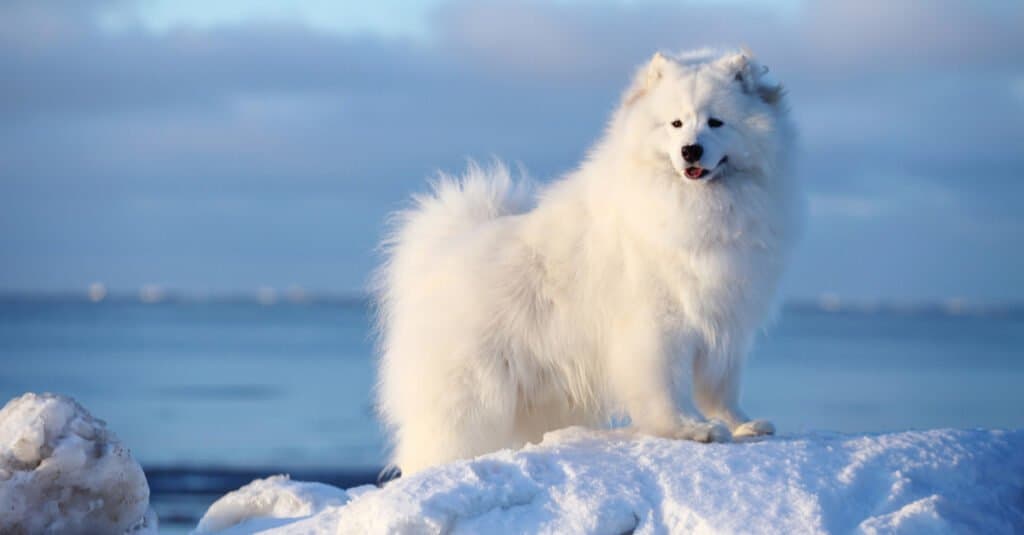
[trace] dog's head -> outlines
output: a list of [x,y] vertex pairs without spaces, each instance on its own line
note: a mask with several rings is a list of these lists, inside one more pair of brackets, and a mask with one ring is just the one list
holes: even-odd
[[623,99],[621,119],[627,121],[628,143],[640,158],[669,169],[687,182],[703,183],[738,173],[767,173],[779,158],[781,119],[786,112],[782,87],[768,76],[766,67],[756,62],[749,52],[718,54],[708,50],[670,58],[658,53],[641,69]]

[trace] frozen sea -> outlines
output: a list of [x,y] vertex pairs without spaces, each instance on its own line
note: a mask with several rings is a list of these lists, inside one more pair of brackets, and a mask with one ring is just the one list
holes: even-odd
[[[73,396],[109,424],[147,470],[164,527],[189,526],[214,497],[255,477],[286,470],[345,487],[366,482],[383,462],[383,439],[372,414],[373,360],[368,306],[358,299],[314,303],[196,302],[141,303],[124,300],[93,303],[77,299],[0,299],[0,398],[8,399],[27,391],[49,391]],[[750,415],[773,419],[781,434],[818,430],[865,432],[948,427],[1022,428],[1024,420],[1024,312],[1019,307],[977,310],[954,307],[916,307],[826,310],[815,306],[788,306],[761,337],[752,356],[745,381],[744,402]]]

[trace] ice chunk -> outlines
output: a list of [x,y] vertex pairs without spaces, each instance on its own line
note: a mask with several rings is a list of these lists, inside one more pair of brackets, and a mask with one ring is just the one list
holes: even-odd
[[8,402],[0,412],[0,533],[134,534],[157,534],[157,517],[149,508],[149,489],[143,470],[103,421],[95,418],[75,400],[58,395],[27,393]]

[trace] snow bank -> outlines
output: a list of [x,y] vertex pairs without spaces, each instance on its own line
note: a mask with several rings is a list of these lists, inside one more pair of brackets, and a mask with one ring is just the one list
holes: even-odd
[[0,411],[0,533],[125,533],[140,534],[157,532],[157,517],[149,508],[149,488],[143,471],[102,420],[96,419],[74,400],[57,395],[28,393],[10,401]]
[[596,431],[572,428],[547,434],[542,444],[438,467],[388,484],[385,488],[359,487],[345,492],[318,484],[300,483],[279,477],[255,482],[222,498],[204,515],[198,533],[519,533],[850,533],[1019,533],[1024,531],[1024,431],[942,430],[858,436],[819,433],[742,443],[708,445],[635,436],[623,431]]
[[[194,533],[247,533],[268,529],[288,522],[278,520],[309,516],[328,507],[342,505],[349,500],[348,494],[341,489],[318,483],[292,482],[286,474],[255,481],[217,500],[203,517]],[[243,529],[237,525],[251,518],[257,518],[247,522]]]

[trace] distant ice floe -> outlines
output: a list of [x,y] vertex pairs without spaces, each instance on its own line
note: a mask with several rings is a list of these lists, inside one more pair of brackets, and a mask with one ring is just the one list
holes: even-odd
[[149,507],[149,489],[143,470],[103,421],[95,418],[74,400],[57,395],[28,393],[10,401],[0,411],[0,533],[29,534],[55,533],[66,534],[157,534],[157,516]]
[[106,298],[108,291],[105,285],[99,282],[95,282],[90,284],[87,290],[87,294],[90,301],[94,302],[98,302],[102,301]]
[[631,435],[623,431],[596,431],[572,428],[547,434],[542,444],[517,451],[502,451],[470,461],[451,463],[391,482],[382,489],[366,486],[344,491],[313,483],[302,483],[279,477],[259,480],[220,499],[204,516],[196,533],[240,534],[245,533],[591,533],[595,534],[726,533],[1024,533],[1024,431],[940,430],[854,436],[822,433],[774,438],[754,442],[710,445]]

